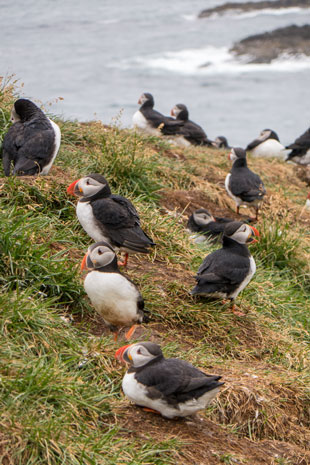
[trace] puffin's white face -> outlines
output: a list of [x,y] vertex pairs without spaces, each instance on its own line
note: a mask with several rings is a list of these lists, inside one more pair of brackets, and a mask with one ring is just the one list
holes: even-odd
[[196,224],[200,226],[209,224],[211,222],[215,221],[214,217],[206,212],[198,212],[200,213],[194,212],[193,215],[194,220]]
[[229,160],[233,163],[238,158],[234,150],[235,149],[231,149],[231,151],[228,156]]
[[85,197],[90,197],[94,195],[99,192],[102,188],[106,186],[106,184],[103,184],[94,179],[90,177],[85,177],[80,179],[76,185],[75,192],[78,195]]
[[94,266],[94,268],[98,268],[106,266],[112,262],[115,257],[115,252],[110,249],[110,248],[106,246],[101,245],[97,247],[87,253]]
[[238,230],[236,230],[234,234],[230,236],[230,238],[241,244],[250,243],[255,241],[254,236],[258,234],[257,230],[253,229],[253,228],[246,224],[242,224]]
[[11,111],[10,120],[14,123],[20,121],[21,119],[17,113],[16,113],[14,105],[13,106]]
[[132,345],[127,348],[123,355],[126,361],[126,357],[134,367],[139,367],[144,365],[148,363],[152,360],[158,357],[158,355],[154,355],[150,353],[144,345],[138,343]]
[[176,106],[174,106],[171,110],[171,116],[175,117],[176,118],[177,118],[181,111],[181,109],[180,109]]
[[149,99],[144,95],[146,94],[142,94],[138,101],[138,104],[142,105]]
[[271,133],[271,130],[263,130],[262,132],[261,130],[260,136],[257,138],[260,140],[266,140],[270,137]]

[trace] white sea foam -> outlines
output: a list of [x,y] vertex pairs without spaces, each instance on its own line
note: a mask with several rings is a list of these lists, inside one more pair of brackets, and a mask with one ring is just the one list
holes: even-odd
[[128,68],[135,66],[157,70],[163,70],[179,74],[207,74],[238,73],[263,71],[294,72],[301,70],[310,68],[310,58],[304,55],[294,56],[284,54],[269,64],[247,64],[245,58],[238,58],[231,54],[227,47],[220,47],[208,46],[201,49],[187,49],[175,52],[165,52],[159,56],[138,57],[122,65]]
[[279,16],[291,14],[304,14],[310,12],[310,8],[294,7],[287,8],[281,8],[275,9],[269,8],[252,11],[244,12],[241,10],[228,10],[224,12],[220,13],[215,12],[205,19],[218,19],[222,17],[227,19],[228,15],[231,19],[235,19],[237,20],[241,19],[254,18],[260,16]]

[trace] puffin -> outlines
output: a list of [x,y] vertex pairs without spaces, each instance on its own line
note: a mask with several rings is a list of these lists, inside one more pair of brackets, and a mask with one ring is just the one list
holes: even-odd
[[225,226],[229,223],[236,220],[226,218],[214,217],[207,209],[201,208],[194,211],[190,216],[187,223],[187,229],[192,233],[196,233],[193,237],[195,243],[202,242],[208,238],[213,239],[218,239],[222,236]]
[[206,374],[189,363],[183,360],[175,358],[165,358],[159,345],[152,342],[141,342],[133,344],[126,345],[117,350],[115,355],[117,359],[130,365],[122,381],[122,388],[125,395],[133,402],[139,406],[144,407],[144,410],[159,413],[165,418],[172,419],[178,417],[185,417],[193,414],[200,410],[205,409],[219,392],[221,386],[225,383],[219,382],[222,376],[212,376]]
[[2,159],[5,176],[10,176],[13,162],[13,175],[47,175],[51,168],[60,147],[61,136],[61,132],[58,125],[47,117],[40,108],[31,101],[27,99],[17,99],[14,104],[11,113],[11,120],[13,123],[4,137],[2,147]]
[[229,149],[231,148],[228,143],[227,138],[224,136],[218,136],[212,143],[213,146],[220,149]]
[[121,196],[112,194],[108,182],[105,177],[99,174],[91,174],[72,182],[67,189],[67,193],[79,197],[76,209],[77,216],[81,225],[89,236],[96,242],[103,240],[109,243],[113,248],[125,252],[125,260],[121,265],[126,266],[128,259],[128,253],[149,253],[151,249],[155,244],[140,227],[140,218],[134,206],[128,199]]
[[291,144],[285,148],[292,151],[287,155],[286,161],[292,161],[302,165],[306,165],[310,164],[310,128],[298,138]]
[[239,209],[241,205],[245,205],[254,207],[256,212],[255,220],[259,219],[258,218],[259,205],[266,193],[266,191],[263,183],[259,176],[253,172],[247,167],[246,152],[243,148],[232,148],[228,156],[229,159],[234,163],[230,172],[226,177],[225,182],[225,187],[228,194],[236,203],[237,207],[237,214],[239,214]]
[[139,129],[141,129],[149,134],[158,136],[161,135],[167,135],[171,136],[179,133],[180,129],[184,124],[184,121],[177,121],[173,118],[165,116],[154,109],[154,100],[153,96],[149,93],[143,93],[137,103],[141,105],[139,109],[133,116],[133,126]]
[[189,119],[189,113],[187,107],[183,104],[176,104],[171,110],[171,116],[175,117],[177,122],[178,121],[185,123],[179,131],[180,137],[184,140],[179,143],[186,146],[194,145],[199,146],[203,145],[206,146],[212,146],[212,142],[208,139],[206,134],[200,126]]
[[252,278],[256,270],[256,265],[254,260],[248,249],[247,244],[257,242],[255,237],[259,236],[259,232],[255,227],[236,221],[227,224],[224,229],[222,243],[222,248],[217,250],[206,256],[199,268],[195,278],[197,283],[195,287],[191,290],[191,295],[197,295],[227,299],[231,300],[233,313],[242,316],[242,313],[236,311],[234,301],[240,292],[245,288]]
[[84,288],[95,309],[102,317],[107,326],[114,332],[114,340],[116,341],[120,327],[127,326],[132,326],[125,335],[127,341],[131,338],[137,326],[148,319],[144,311],[144,300],[137,287],[130,279],[119,271],[116,254],[112,247],[106,241],[100,241],[90,246],[81,263],[81,271],[85,270],[89,270],[84,281]]
[[276,157],[281,159],[285,159],[285,147],[281,144],[278,136],[276,132],[270,129],[264,129],[257,138],[247,145],[246,151],[251,151],[254,157]]

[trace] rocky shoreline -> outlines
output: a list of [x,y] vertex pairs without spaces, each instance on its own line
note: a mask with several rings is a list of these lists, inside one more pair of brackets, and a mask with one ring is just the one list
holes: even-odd
[[271,1],[269,0],[241,3],[240,2],[228,3],[223,4],[216,7],[206,9],[200,12],[198,16],[200,18],[204,18],[209,17],[214,14],[222,15],[228,12],[234,13],[243,12],[247,12],[265,9],[294,8],[292,7],[310,8],[310,0],[279,0]]
[[248,57],[247,63],[269,63],[283,54],[293,55],[294,56],[302,54],[310,57],[310,25],[299,26],[293,25],[286,27],[277,29],[273,31],[255,35],[246,38],[236,43],[229,51],[239,56],[243,56]]

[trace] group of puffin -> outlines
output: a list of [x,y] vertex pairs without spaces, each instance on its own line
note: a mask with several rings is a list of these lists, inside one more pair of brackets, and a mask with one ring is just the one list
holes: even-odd
[[[126,266],[131,253],[148,254],[156,244],[142,229],[137,210],[127,198],[112,193],[107,179],[99,173],[86,175],[70,184],[66,192],[78,198],[76,213],[80,224],[95,243],[90,246],[82,261],[81,270],[88,270],[84,283],[84,288],[93,306],[113,333],[116,342],[120,328],[130,327],[125,336],[128,341],[132,337],[137,325],[148,320],[148,313],[144,307],[144,300],[137,286],[120,270],[119,266]],[[122,384],[125,395],[139,406],[158,412],[166,418],[184,417],[205,408],[219,391],[222,384],[219,376],[209,376],[183,360],[165,358],[159,346],[150,341],[122,346],[115,355],[118,360],[128,363],[129,367]],[[225,299],[232,301],[232,311],[239,316],[244,315],[235,308],[234,300],[251,280],[256,270],[255,262],[248,249],[248,244],[256,242],[259,234],[256,228],[244,222],[214,217],[206,210],[202,208],[195,211],[188,220],[188,229],[205,237],[222,237],[222,247],[206,256],[199,268],[196,277],[196,286],[191,290],[190,295]],[[52,121],[31,100],[19,99],[13,105],[11,117],[13,123],[4,138],[2,148],[2,156],[5,175],[23,175],[48,174],[59,149],[61,136],[59,127]],[[187,108],[182,104],[175,105],[171,112],[173,117],[166,117],[153,109],[154,100],[151,94],[143,93],[139,101],[141,107],[133,118],[135,126],[148,132],[183,139],[182,143],[207,146],[228,145],[224,138],[215,142],[210,141],[201,127],[189,120]],[[241,148],[231,148],[228,156],[233,166],[225,181],[227,194],[236,202],[237,214],[241,205],[253,206],[258,220],[259,206],[266,192],[262,180],[247,167],[246,151]],[[267,130],[261,138],[261,143],[249,143],[252,151],[267,141],[278,139],[273,131]],[[126,253],[124,261],[118,263],[117,256],[118,251]],[[291,147],[292,151],[297,150],[297,145],[304,142],[303,135]]]

